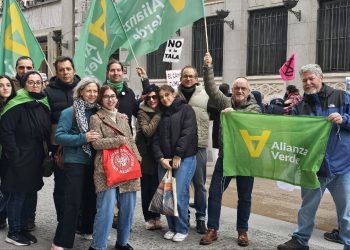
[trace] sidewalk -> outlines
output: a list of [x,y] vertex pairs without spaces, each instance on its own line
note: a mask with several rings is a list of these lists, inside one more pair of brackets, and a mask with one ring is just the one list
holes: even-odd
[[[144,229],[144,222],[141,209],[140,200],[140,193],[137,194],[138,202],[135,213],[133,231],[129,243],[135,250],[140,249],[201,249],[205,250],[214,249],[276,249],[277,245],[289,240],[289,236],[295,227],[295,225],[290,223],[258,215],[252,214],[249,224],[250,228],[249,231],[250,245],[247,247],[239,247],[236,243],[237,235],[235,230],[236,210],[231,208],[225,207],[222,208],[220,232],[218,240],[211,245],[207,246],[203,246],[199,245],[200,235],[196,233],[195,229],[194,212],[191,212],[191,230],[189,236],[184,242],[176,243],[163,239],[163,235],[166,231],[166,221],[164,216],[162,219],[165,229],[156,231],[148,231]],[[33,233],[38,239],[38,243],[28,246],[22,247],[18,247],[8,244],[4,241],[8,230],[6,229],[0,231],[0,249],[8,250],[17,249],[35,249],[46,250],[50,249],[52,240],[56,227],[56,216],[52,197],[53,187],[53,177],[45,179],[45,186],[39,193],[36,223],[37,228]],[[323,239],[323,232],[316,229],[310,242],[310,249],[342,249],[342,245],[329,242]],[[75,245],[74,249],[89,249],[90,242],[82,239],[78,235],[75,240]],[[111,236],[108,249],[114,249],[116,237],[116,231],[112,229]]]

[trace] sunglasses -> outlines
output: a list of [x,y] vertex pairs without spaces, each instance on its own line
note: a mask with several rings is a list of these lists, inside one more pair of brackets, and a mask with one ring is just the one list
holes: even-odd
[[158,100],[158,96],[157,95],[154,95],[150,96],[146,96],[145,99],[146,101],[150,101],[151,99],[156,100]]

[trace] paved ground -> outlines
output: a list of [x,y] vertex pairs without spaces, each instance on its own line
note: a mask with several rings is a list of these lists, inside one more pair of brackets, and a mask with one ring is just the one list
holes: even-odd
[[[251,215],[249,235],[251,242],[250,247],[242,248],[236,245],[237,236],[235,230],[236,210],[228,207],[223,207],[222,212],[220,232],[218,241],[209,246],[201,246],[198,244],[201,236],[195,232],[195,220],[191,218],[192,225],[189,237],[183,242],[179,243],[175,243],[163,239],[162,237],[166,230],[152,231],[148,231],[144,229],[144,223],[141,210],[140,201],[140,195],[138,192],[138,203],[134,220],[134,225],[130,240],[130,244],[136,249],[219,249],[276,249],[277,245],[289,239],[289,235],[295,227],[294,224],[255,214]],[[0,249],[4,249],[8,250],[15,249],[36,249],[45,250],[50,249],[51,243],[56,227],[56,217],[52,198],[53,182],[53,177],[45,179],[45,187],[39,194],[36,225],[37,223],[37,229],[32,233],[38,237],[38,243],[27,247],[16,247],[4,242],[6,235],[7,229],[0,231]],[[316,230],[310,243],[311,249],[342,249],[341,245],[325,241],[322,237],[323,231]],[[89,241],[84,240],[76,236],[74,249],[88,249],[89,245]],[[113,229],[108,249],[114,249],[114,245],[116,238],[116,233]],[[165,226],[165,218],[162,218]]]

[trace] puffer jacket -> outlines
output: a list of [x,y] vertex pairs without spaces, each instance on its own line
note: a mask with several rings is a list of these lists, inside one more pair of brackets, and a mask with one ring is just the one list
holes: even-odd
[[[123,114],[117,113],[116,121],[112,120],[109,115],[104,109],[100,109],[96,114],[91,117],[90,121],[90,125],[91,129],[101,134],[102,138],[92,142],[92,147],[96,150],[96,154],[94,162],[94,180],[96,192],[101,192],[111,188],[119,187],[119,191],[122,193],[126,192],[139,191],[140,189],[140,178],[123,182],[115,185],[111,187],[107,187],[106,180],[106,176],[102,165],[102,161],[103,149],[109,149],[116,148],[124,144],[125,141],[127,141],[125,145],[129,147],[136,156],[140,162],[141,161],[141,157],[133,139],[129,125]],[[122,134],[117,134],[113,131],[119,130]],[[125,140],[123,138],[125,136]],[[114,128],[115,130],[111,129]]]
[[197,130],[197,126],[195,114],[193,108],[189,105],[180,97],[176,97],[171,106],[167,107],[163,110],[162,118],[159,124],[153,140],[153,149],[154,155],[157,160],[161,158],[172,158],[175,156],[179,156],[180,158],[184,158],[195,155],[197,152],[198,141]]
[[320,116],[328,116],[332,113],[337,112],[342,115],[343,122],[339,127],[337,124],[333,123],[328,142],[325,154],[325,157],[318,173],[319,176],[331,176],[344,174],[350,171],[350,95],[346,92],[341,90],[337,90],[323,84],[321,91],[315,94],[304,94],[303,100],[292,112],[292,114],[297,115]]
[[[198,129],[198,147],[205,148],[208,146],[209,123],[208,105],[209,97],[205,91],[204,86],[198,83],[195,88],[195,90],[192,95],[188,102],[189,105],[194,109],[196,116],[197,123]],[[181,88],[178,88],[179,93],[182,94],[181,92]]]
[[[233,108],[234,110],[244,112],[261,113],[261,108],[257,103],[253,95],[248,96],[247,100],[243,102],[238,106],[236,106],[231,97],[228,97],[222,93],[216,85],[214,79],[214,74],[212,66],[208,67],[204,66],[203,69],[203,77],[205,89],[211,101],[212,101],[219,111],[221,111],[227,108]],[[220,125],[219,148],[219,157],[223,157],[223,147],[222,140],[221,127]]]

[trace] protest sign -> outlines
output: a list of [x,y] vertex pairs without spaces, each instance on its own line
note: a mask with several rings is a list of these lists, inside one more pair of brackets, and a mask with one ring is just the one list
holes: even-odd
[[167,84],[173,87],[173,88],[177,88],[180,84],[181,70],[166,70],[166,74]]
[[182,50],[184,39],[169,39],[167,42],[167,44],[164,55],[163,60],[163,62],[179,62]]

